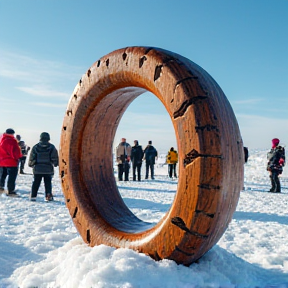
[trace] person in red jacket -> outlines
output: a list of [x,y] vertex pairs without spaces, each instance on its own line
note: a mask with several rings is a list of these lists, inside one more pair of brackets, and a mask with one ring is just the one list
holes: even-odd
[[7,195],[12,196],[17,195],[15,189],[15,184],[18,172],[18,167],[19,159],[23,156],[21,152],[20,148],[14,136],[15,132],[12,128],[8,128],[4,134],[0,138],[0,190],[4,191],[5,181],[8,174],[7,189],[8,187]]

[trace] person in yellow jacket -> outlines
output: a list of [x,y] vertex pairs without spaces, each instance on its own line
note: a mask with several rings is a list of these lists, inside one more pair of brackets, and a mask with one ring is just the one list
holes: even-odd
[[172,178],[172,174],[174,174],[174,177],[177,178],[176,169],[176,165],[178,162],[178,154],[176,150],[174,150],[174,146],[173,148],[172,146],[168,152],[167,157],[167,161],[166,161],[168,165],[168,174],[170,178]]

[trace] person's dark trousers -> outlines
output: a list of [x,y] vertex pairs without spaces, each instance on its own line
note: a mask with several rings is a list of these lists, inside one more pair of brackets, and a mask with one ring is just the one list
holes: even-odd
[[133,181],[136,181],[136,172],[137,170],[138,181],[141,181],[141,169],[142,163],[138,164],[134,164],[133,167]]
[[14,191],[15,189],[16,184],[16,180],[18,173],[18,167],[6,167],[7,169],[8,179],[7,183],[8,193],[10,193]]
[[278,175],[279,175],[278,171],[272,170],[270,177],[271,181],[271,186],[272,186],[270,190],[270,192],[276,192],[280,193],[281,191],[280,181]]
[[124,164],[118,164],[118,179],[119,181],[123,181],[124,166]]
[[168,173],[170,178],[172,178],[173,173],[175,178],[176,176],[177,178],[176,169],[176,164],[168,164]]
[[124,172],[125,176],[124,180],[127,181],[129,181],[129,172],[130,166],[128,162],[127,162],[123,164],[124,166]]
[[146,163],[146,173],[145,178],[148,179],[149,171],[150,168],[151,175],[151,179],[154,179],[154,164],[150,164],[152,163],[148,161]]
[[36,198],[37,196],[38,190],[40,186],[43,177],[44,180],[45,194],[46,197],[48,194],[52,194],[52,175],[46,174],[34,174],[34,179],[32,185],[31,198]]
[[20,173],[23,173],[24,172],[24,168],[26,160],[26,156],[24,156],[20,158],[20,165],[19,163],[20,167]]
[[5,187],[5,181],[8,174],[7,173],[7,168],[5,167],[0,167],[0,187],[3,188]]

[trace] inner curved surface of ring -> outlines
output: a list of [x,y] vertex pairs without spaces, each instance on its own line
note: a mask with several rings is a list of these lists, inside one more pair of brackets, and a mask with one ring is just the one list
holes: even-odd
[[[90,209],[96,209],[100,213],[102,218],[117,230],[129,233],[139,233],[147,230],[155,226],[155,224],[143,221],[134,215],[124,202],[119,192],[115,178],[113,168],[113,143],[116,131],[122,116],[131,102],[140,95],[148,90],[137,87],[125,87],[114,91],[102,98],[100,102],[95,105],[88,118],[83,132],[81,157],[80,174],[82,179],[82,183],[85,183],[85,191],[88,195],[88,199],[83,199],[85,202],[90,201]],[[83,193],[83,189],[74,189],[78,193]],[[97,153],[92,152],[97,148]],[[82,196],[78,198],[82,202]],[[97,133],[96,138],[93,134]],[[83,203],[85,206],[89,203]]]

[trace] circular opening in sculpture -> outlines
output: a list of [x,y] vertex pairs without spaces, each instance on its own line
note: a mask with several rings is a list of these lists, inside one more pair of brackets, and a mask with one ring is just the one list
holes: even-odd
[[[148,221],[155,224],[166,214],[170,207],[176,193],[179,173],[178,172],[178,164],[176,164],[176,174],[172,173],[170,179],[168,172],[169,169],[166,161],[168,152],[172,146],[177,152],[176,136],[172,122],[164,106],[155,95],[149,92],[145,92],[134,100],[129,106],[122,117],[117,129],[113,147],[114,165],[114,174],[119,191],[127,207],[139,218],[144,221]],[[151,169],[147,164],[145,159],[139,164],[138,160],[144,158],[139,151],[144,151],[150,139],[158,154],[154,166],[154,180],[151,179]],[[131,159],[128,163],[123,165],[117,158],[117,147],[120,143],[122,137],[126,138],[126,142],[132,147]],[[129,182],[125,181],[125,168],[128,173]],[[140,147],[135,147],[134,139],[138,141]],[[140,177],[137,170],[140,166]],[[148,171],[146,180],[146,167]],[[120,147],[119,152],[122,151]]]
[[[119,192],[115,179],[113,168],[114,166],[112,154],[113,154],[113,144],[116,132],[121,119],[129,105],[141,94],[148,91],[138,87],[125,87],[115,90],[107,95],[99,102],[97,102],[97,109],[92,108],[86,120],[86,124],[84,128],[81,132],[80,158],[79,167],[80,177],[85,185],[85,194],[90,204],[94,206],[97,211],[106,222],[116,229],[124,232],[135,233],[139,233],[152,227],[156,224],[140,220],[128,207]],[[83,199],[83,192],[78,191],[81,194],[80,203]]]

